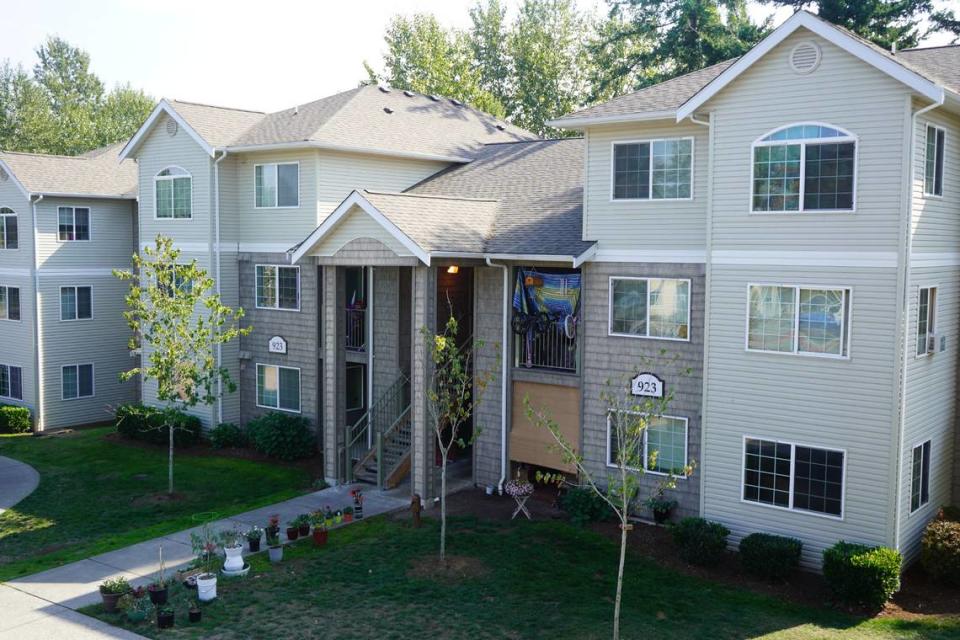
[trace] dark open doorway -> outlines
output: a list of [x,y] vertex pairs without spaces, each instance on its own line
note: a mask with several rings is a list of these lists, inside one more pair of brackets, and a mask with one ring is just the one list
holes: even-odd
[[[438,267],[437,282],[436,322],[437,332],[441,333],[452,315],[458,323],[457,343],[459,348],[468,348],[472,347],[474,328],[474,270],[470,267],[454,266],[442,267]],[[450,452],[449,461],[469,461],[472,457],[472,445],[468,445],[464,450],[454,445]],[[471,442],[474,427],[472,414],[461,427],[459,435],[467,443]],[[439,450],[436,455],[436,463],[441,464]]]

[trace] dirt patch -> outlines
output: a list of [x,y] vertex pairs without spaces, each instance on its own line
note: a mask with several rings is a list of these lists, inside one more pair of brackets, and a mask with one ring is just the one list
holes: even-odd
[[[40,548],[36,553],[37,556],[47,555],[61,550],[71,545],[64,543],[57,543]],[[0,560],[7,560],[4,558],[0,558]]]
[[444,561],[437,559],[429,558],[425,560],[418,560],[416,564],[407,571],[407,575],[414,578],[435,580],[441,582],[458,582],[484,575],[490,571],[483,562],[477,558],[466,556],[448,556]]
[[139,496],[130,501],[131,506],[151,506],[184,501],[187,497],[184,493],[175,492],[171,494],[164,492]]

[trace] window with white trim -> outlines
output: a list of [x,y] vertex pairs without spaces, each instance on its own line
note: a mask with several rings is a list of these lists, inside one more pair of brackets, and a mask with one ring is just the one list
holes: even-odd
[[924,187],[924,195],[943,196],[943,191],[945,148],[945,129],[928,124],[926,131]]
[[160,171],[155,177],[155,217],[165,219],[192,219],[192,176],[181,167],[171,166]]
[[0,320],[18,321],[21,319],[20,296],[20,292],[19,288],[0,285]]
[[18,221],[17,214],[11,209],[7,207],[0,207],[0,250],[7,249],[13,250],[18,248]]
[[92,288],[89,286],[68,286],[60,288],[60,313],[62,321],[68,321],[90,319],[92,318]]
[[613,143],[613,173],[612,198],[616,200],[657,200],[688,199],[692,198],[692,172],[693,138],[677,138],[636,142]]
[[744,438],[743,500],[788,509],[814,512],[842,518],[844,483],[844,467],[845,455],[843,451],[812,447],[779,441]]
[[[160,266],[156,267],[157,287],[166,297],[175,297],[179,294],[185,294],[189,295],[192,291],[193,281],[187,277],[186,272],[189,267],[185,265],[181,265],[177,264],[172,266]],[[169,271],[173,272],[167,275]]]
[[913,448],[912,453],[911,498],[910,512],[914,512],[929,502],[929,479],[931,468],[931,442],[929,440]]
[[12,399],[19,400],[23,400],[22,385],[22,371],[21,367],[4,364],[0,364],[0,398]]
[[76,207],[62,206],[58,208],[58,240],[62,242],[77,241],[86,241],[90,240],[90,209],[86,207]]
[[293,162],[291,163],[272,163],[255,165],[255,208],[272,208],[299,207],[299,163]]
[[756,141],[753,146],[752,181],[752,212],[853,211],[855,199],[856,137],[837,128],[818,124],[800,124],[781,128]]
[[[687,463],[687,444],[688,422],[686,418],[665,415],[649,417],[643,432],[643,460],[648,472],[667,474],[682,475]],[[609,412],[607,418],[607,435],[608,445],[607,466],[618,466],[617,458],[619,450],[618,435],[613,412]],[[631,430],[633,425],[623,425]],[[629,412],[633,416],[643,415]]]
[[611,335],[631,337],[654,338],[677,340],[689,340],[690,312],[690,281],[680,279],[622,277],[610,277],[608,330]]
[[300,270],[297,266],[256,265],[256,307],[266,309],[300,310]]
[[300,369],[273,365],[256,364],[257,380],[257,406],[300,413]]
[[923,356],[934,352],[936,347],[934,343],[936,336],[935,332],[937,288],[933,287],[919,287],[916,350],[916,356]]
[[93,364],[80,364],[76,365],[69,365],[62,367],[62,400],[68,400],[94,396],[94,369]]
[[750,285],[749,290],[749,309],[747,337],[747,349],[751,351],[763,351],[834,357],[847,357],[848,345],[851,291],[847,288],[835,288],[805,287],[786,285]]

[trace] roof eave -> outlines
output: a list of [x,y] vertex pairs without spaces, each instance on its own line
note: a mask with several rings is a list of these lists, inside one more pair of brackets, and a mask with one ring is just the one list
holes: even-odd
[[297,141],[293,142],[226,146],[224,150],[231,153],[265,151],[271,151],[295,149],[313,149],[373,155],[450,163],[470,163],[474,158],[463,156],[456,156],[406,151],[397,151],[348,145],[337,145],[315,141]]
[[589,126],[608,124],[612,124],[674,119],[677,113],[675,109],[662,110],[613,115],[609,116],[579,117],[569,117],[546,121],[547,125],[552,127],[579,130]]
[[214,157],[215,149],[199,135],[173,107],[166,99],[161,99],[143,124],[122,149],[118,157],[118,163],[133,155],[142,143],[145,137],[161,114],[165,113],[177,122],[178,126],[187,132],[209,156]]
[[26,188],[9,166],[4,160],[0,159],[0,168],[2,168],[13,181],[19,190],[28,201],[34,194]]
[[130,194],[107,194],[85,193],[56,192],[48,191],[37,191],[32,195],[41,195],[52,198],[75,198],[96,199],[119,200],[137,200],[136,195]]

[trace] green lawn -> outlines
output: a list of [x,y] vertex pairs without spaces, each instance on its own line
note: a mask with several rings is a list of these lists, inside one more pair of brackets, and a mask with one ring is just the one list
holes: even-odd
[[[317,550],[308,539],[287,548],[283,564],[271,566],[261,554],[253,558],[251,575],[241,580],[219,580],[219,600],[203,606],[204,621],[198,625],[189,625],[186,611],[192,592],[180,587],[173,595],[178,625],[171,631],[158,631],[152,622],[129,625],[123,615],[105,615],[98,604],[83,611],[150,637],[241,639],[246,638],[393,638],[434,637],[471,639],[492,638],[609,638],[617,545],[600,535],[557,522],[493,524],[470,518],[455,518],[449,540],[449,553],[478,559],[481,571],[466,579],[443,580],[411,574],[412,567],[436,562],[437,522],[430,520],[418,531],[407,524],[381,517],[332,531],[329,545]],[[935,640],[960,637],[960,619],[931,618],[910,622],[883,619],[863,620],[829,610],[811,609],[679,574],[632,554],[627,561],[623,619],[623,638],[718,639],[766,638],[787,639],[835,638]]]
[[298,469],[224,457],[178,456],[175,463],[175,489],[183,499],[167,503],[155,499],[166,491],[166,450],[128,446],[103,439],[112,427],[78,431],[59,437],[0,436],[0,454],[31,464],[42,476],[37,491],[0,517],[0,581],[39,571],[196,525],[193,515],[211,511],[225,516],[290,498],[309,486],[308,473]]

